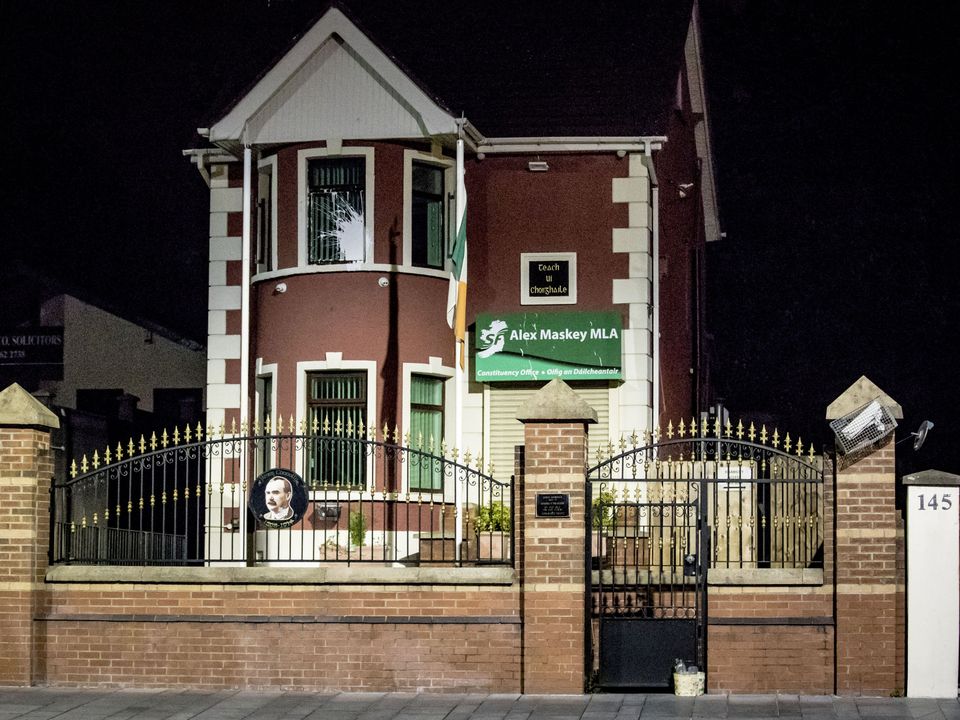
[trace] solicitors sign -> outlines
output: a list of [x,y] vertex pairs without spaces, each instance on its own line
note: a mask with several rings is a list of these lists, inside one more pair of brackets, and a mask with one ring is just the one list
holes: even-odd
[[530,313],[477,315],[475,377],[477,382],[506,382],[550,380],[556,378],[568,380],[604,380],[621,378],[622,319],[620,314],[611,312],[591,313]]
[[63,328],[41,327],[34,328],[0,329],[0,366],[39,367],[60,367],[63,362]]

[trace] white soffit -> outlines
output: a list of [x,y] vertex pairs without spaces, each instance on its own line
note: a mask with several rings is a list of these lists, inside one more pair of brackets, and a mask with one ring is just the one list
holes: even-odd
[[210,141],[238,141],[249,145],[316,140],[331,137],[350,139],[386,137],[420,137],[457,132],[456,119],[440,107],[338,9],[332,7],[303,37],[226,115],[210,128]]

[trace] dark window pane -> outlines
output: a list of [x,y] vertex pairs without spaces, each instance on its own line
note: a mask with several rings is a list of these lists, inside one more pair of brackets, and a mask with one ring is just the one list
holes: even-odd
[[365,235],[364,218],[365,196],[365,158],[345,157],[314,159],[308,162],[307,214],[308,250],[308,262],[316,264],[361,261],[365,259]]
[[421,163],[413,163],[412,223],[412,263],[416,266],[442,269],[444,260],[444,171],[442,167]]

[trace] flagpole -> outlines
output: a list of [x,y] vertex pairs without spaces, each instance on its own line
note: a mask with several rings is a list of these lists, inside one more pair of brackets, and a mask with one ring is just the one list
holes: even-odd
[[[465,355],[464,348],[461,348],[461,340],[455,334],[454,345],[455,386],[454,416],[455,432],[455,446],[463,454],[463,412],[464,370],[462,359]],[[461,223],[465,222],[464,211],[464,157],[463,140],[459,135],[462,131],[462,122],[460,122],[456,150],[456,176],[457,180],[456,199],[456,230],[459,238]],[[455,535],[455,555],[458,563],[461,559],[461,549],[463,538],[463,485],[466,481],[466,475],[461,479],[458,473],[454,475],[458,480],[455,484],[455,516],[456,520]]]

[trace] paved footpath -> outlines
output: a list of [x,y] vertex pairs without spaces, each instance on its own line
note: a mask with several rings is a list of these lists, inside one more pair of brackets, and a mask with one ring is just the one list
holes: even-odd
[[54,688],[0,688],[0,720],[621,720],[687,718],[695,720],[761,720],[765,718],[786,718],[826,720],[960,720],[960,704],[956,698],[945,700],[779,695],[710,695],[694,698],[665,695],[604,694],[555,696],[551,695],[475,694],[459,695],[384,693],[335,693],[157,690],[105,690]]

